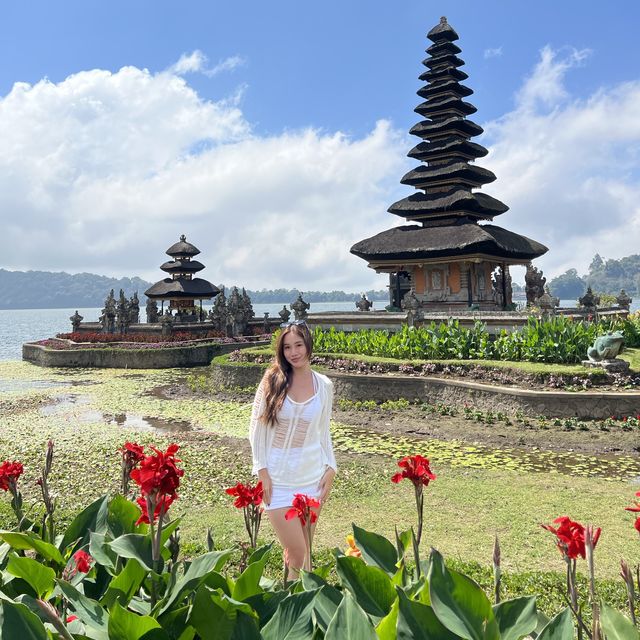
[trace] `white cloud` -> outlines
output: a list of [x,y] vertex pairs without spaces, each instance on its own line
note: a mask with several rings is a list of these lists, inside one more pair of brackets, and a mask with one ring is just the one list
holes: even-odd
[[[385,210],[403,189],[397,182],[407,164],[403,156],[409,143],[382,120],[362,139],[308,129],[267,137],[256,136],[240,110],[238,94],[219,102],[203,101],[176,71],[155,74],[129,66],[115,73],[98,70],[80,72],[57,84],[43,80],[35,85],[17,84],[0,102],[0,201],[4,243],[3,268],[84,271],[159,279],[165,249],[183,233],[201,249],[206,269],[203,276],[214,282],[240,283],[250,288],[296,286],[306,289],[361,289],[384,285],[384,276],[376,276],[363,261],[349,254],[351,244],[396,222]],[[182,71],[199,67],[198,57],[182,63]]]
[[502,46],[494,48],[488,48],[484,50],[484,54],[483,54],[485,59],[488,59],[502,56],[503,52]]
[[584,273],[596,251],[606,257],[620,257],[639,252],[638,239],[640,235],[640,118],[640,79],[601,89],[584,99],[573,97],[566,86],[565,77],[575,67],[584,63],[588,51],[557,52],[545,46],[540,55],[540,60],[517,94],[515,109],[498,120],[485,124],[485,144],[490,147],[490,154],[482,164],[493,170],[499,179],[485,190],[511,206],[511,211],[496,219],[497,224],[537,239],[549,247],[549,252],[538,262],[550,278],[573,266]]
[[195,50],[189,54],[183,53],[177,62],[169,67],[167,71],[171,74],[182,76],[191,73],[201,73],[209,77],[215,76],[223,72],[232,71],[241,66],[246,65],[246,59],[238,55],[225,58],[213,67],[208,67],[209,61],[206,55],[200,50]]

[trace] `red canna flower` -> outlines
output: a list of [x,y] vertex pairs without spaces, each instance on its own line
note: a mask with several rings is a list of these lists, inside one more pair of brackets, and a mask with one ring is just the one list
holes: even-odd
[[640,535],[640,516],[635,520],[634,527],[638,532]]
[[304,494],[294,494],[294,498],[292,504],[292,508],[287,511],[285,515],[285,520],[291,520],[297,517],[300,521],[302,526],[306,526],[308,521],[311,524],[317,520],[317,512],[312,509],[315,508],[319,508],[320,504],[318,500],[310,497]]
[[415,455],[411,456],[406,456],[397,462],[402,471],[393,475],[391,479],[395,483],[399,483],[405,478],[409,479],[416,487],[420,485],[428,486],[429,482],[436,479],[436,475],[430,470],[430,460],[420,455]]
[[160,495],[170,495],[174,500],[177,496],[176,491],[180,483],[180,479],[184,474],[184,470],[177,467],[176,463],[181,461],[175,455],[180,446],[172,443],[165,452],[151,446],[156,455],[145,456],[140,462],[139,467],[131,471],[131,479],[139,486],[143,496]]
[[[636,501],[635,505],[634,506],[626,507],[625,510],[632,512],[640,512],[640,502]],[[635,493],[636,497],[640,497],[640,491],[639,491]]]
[[[174,500],[178,496],[173,497],[167,494],[159,496],[155,505],[153,516],[153,524],[166,513]],[[136,501],[141,510],[141,515],[136,522],[136,526],[142,523],[151,524],[149,518],[147,501],[146,497],[139,497]]]
[[[556,529],[550,525],[540,525],[545,529],[555,534],[557,538],[557,545],[562,554],[571,559],[575,559],[579,556],[585,559],[585,529],[583,525],[565,516],[554,519],[553,523],[559,525]],[[593,538],[593,548],[595,548],[601,533],[601,528],[595,528]]]
[[12,462],[6,459],[0,466],[0,489],[7,491],[16,486],[19,478],[22,474],[24,470],[22,463],[16,461]]
[[75,615],[69,615],[68,617],[67,615],[66,622],[67,624],[72,622],[78,619],[79,618]]
[[86,552],[82,550],[78,550],[73,554],[73,558],[77,571],[83,573],[88,573],[91,569],[91,563],[93,560],[92,556]]
[[262,483],[260,480],[254,487],[249,484],[245,484],[239,483],[234,487],[227,488],[225,491],[228,495],[235,496],[234,506],[238,508],[244,508],[250,505],[258,506],[262,503],[263,497],[263,488]]
[[143,460],[145,456],[144,451],[144,447],[134,442],[126,442],[120,450],[119,450],[125,458],[133,464],[137,464]]

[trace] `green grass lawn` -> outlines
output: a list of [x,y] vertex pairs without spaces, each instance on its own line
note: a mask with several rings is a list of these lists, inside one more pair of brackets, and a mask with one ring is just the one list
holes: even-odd
[[619,357],[625,360],[630,363],[631,370],[636,371],[640,371],[640,348],[631,348],[629,349],[624,349]]

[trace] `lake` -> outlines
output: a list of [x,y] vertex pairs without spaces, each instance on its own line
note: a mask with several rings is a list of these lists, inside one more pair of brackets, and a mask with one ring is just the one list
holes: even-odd
[[[20,360],[22,356],[21,346],[25,342],[48,338],[60,333],[71,331],[70,317],[76,309],[30,309],[28,310],[0,310],[0,360]],[[351,301],[339,302],[311,303],[311,312],[334,311],[355,311],[355,303]],[[272,317],[277,316],[278,311],[282,309],[283,303],[265,303],[253,305],[256,317],[261,318],[265,312],[269,312]],[[97,321],[101,311],[97,308],[82,308],[77,311],[87,321]],[[374,301],[374,309],[383,309],[387,301]],[[640,310],[640,303],[635,301],[631,306],[632,311]],[[563,301],[560,306],[575,306],[575,301]],[[144,308],[140,315],[144,318]]]

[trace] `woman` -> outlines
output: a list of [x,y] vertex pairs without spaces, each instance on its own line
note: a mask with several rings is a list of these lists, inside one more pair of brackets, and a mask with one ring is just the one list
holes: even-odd
[[266,372],[259,386],[255,397],[250,428],[250,439],[253,457],[253,472],[263,484],[265,510],[283,548],[285,563],[290,578],[296,579],[300,569],[311,570],[308,564],[308,549],[314,533],[317,522],[312,525],[311,540],[307,541],[304,529],[298,519],[286,520],[285,515],[292,505],[294,494],[305,494],[318,500],[321,506],[314,510],[319,514],[323,504],[327,501],[337,469],[329,428],[333,396],[332,383],[327,377],[311,370],[312,336],[305,322],[286,323],[276,342],[274,361]]

